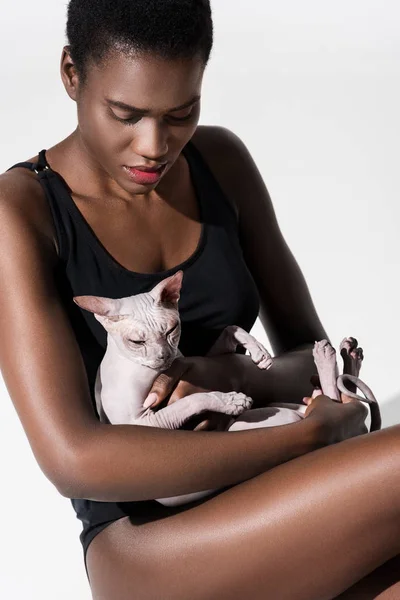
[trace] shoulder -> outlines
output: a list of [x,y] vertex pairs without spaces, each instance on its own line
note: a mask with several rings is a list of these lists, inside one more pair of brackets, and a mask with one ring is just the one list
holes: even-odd
[[239,178],[247,179],[246,173],[250,173],[252,168],[253,162],[249,152],[242,140],[233,132],[225,127],[217,126],[198,126],[192,140],[197,149],[200,151],[220,185],[228,199],[233,205],[237,213],[240,212],[242,195],[238,191],[237,183]]
[[[35,173],[24,168],[16,168],[0,174],[0,208],[2,219],[6,219],[8,215],[15,215],[19,217],[21,222],[34,228],[40,237],[46,238],[47,241],[51,241],[54,248],[56,251],[56,237],[50,209],[42,187]],[[28,161],[33,163],[38,157],[34,157]]]
[[229,158],[234,158],[247,151],[243,141],[233,132],[227,128],[220,126],[198,126],[192,138],[195,143],[195,145],[204,150],[212,156],[220,156],[220,151],[225,150],[228,152]]

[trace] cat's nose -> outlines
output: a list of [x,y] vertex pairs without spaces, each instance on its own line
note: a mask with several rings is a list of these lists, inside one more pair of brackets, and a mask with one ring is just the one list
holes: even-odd
[[163,352],[159,353],[159,354],[157,358],[160,360],[165,360],[168,356],[169,355],[168,352]]

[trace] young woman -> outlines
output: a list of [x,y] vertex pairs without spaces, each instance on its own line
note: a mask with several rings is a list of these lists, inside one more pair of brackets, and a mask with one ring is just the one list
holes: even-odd
[[[212,46],[212,19],[208,0],[71,0],[68,9],[68,45],[62,51],[61,76],[68,95],[77,103],[78,127],[66,139],[0,175],[1,249],[0,253],[2,338],[0,358],[3,376],[40,467],[61,493],[70,499],[83,525],[81,540],[94,600],[282,599],[375,598],[395,593],[400,550],[400,475],[397,463],[400,446],[400,425],[365,435],[366,407],[357,401],[340,404],[322,395],[313,400],[303,421],[281,427],[226,433],[223,417],[211,414],[191,420],[185,430],[174,431],[127,425],[112,426],[100,423],[94,409],[93,383],[105,349],[106,333],[96,319],[73,302],[73,296],[92,294],[116,298],[146,291],[179,269],[185,271],[180,306],[182,322],[181,349],[186,358],[177,362],[154,386],[159,402],[170,395],[169,402],[200,389],[241,390],[254,397],[254,408],[275,400],[297,402],[310,391],[309,376],[315,371],[311,351],[314,340],[326,338],[300,270],[282,238],[266,188],[244,144],[230,131],[219,127],[198,127],[202,79]],[[259,311],[277,357],[273,370],[261,373],[243,354],[207,359],[203,357],[226,324],[237,324],[250,331]],[[152,499],[213,488],[224,488],[212,496],[175,509],[164,507]]]

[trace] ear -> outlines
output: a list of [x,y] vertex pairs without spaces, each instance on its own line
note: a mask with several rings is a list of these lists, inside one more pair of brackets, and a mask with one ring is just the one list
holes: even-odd
[[180,292],[182,284],[183,276],[183,271],[179,271],[172,276],[165,279],[155,286],[149,293],[153,297],[157,304],[173,304],[177,306],[178,302],[180,298]]
[[126,315],[120,315],[118,314],[121,307],[121,301],[118,299],[113,299],[104,297],[92,296],[79,296],[73,298],[73,301],[82,308],[95,314],[95,315],[106,317],[113,321],[118,321]]

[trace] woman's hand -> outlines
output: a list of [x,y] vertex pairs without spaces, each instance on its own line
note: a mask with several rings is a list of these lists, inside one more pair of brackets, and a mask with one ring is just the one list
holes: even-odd
[[[229,386],[237,384],[236,380],[231,383],[232,378],[226,367],[226,360],[219,360],[220,357],[180,357],[175,360],[169,369],[160,374],[154,381],[144,404],[146,408],[150,406],[153,410],[158,408],[169,395],[167,406],[188,395],[200,392],[217,391],[231,391],[235,388]],[[232,416],[211,411],[207,411],[193,417],[187,421],[183,428],[203,431],[207,430],[224,431]]]
[[308,407],[305,413],[305,418],[310,418],[319,421],[321,428],[321,432],[324,444],[327,445],[333,444],[349,438],[368,433],[368,430],[365,424],[365,420],[368,414],[368,409],[365,404],[357,400],[353,400],[345,403],[340,403],[322,394],[313,398],[303,398]]

